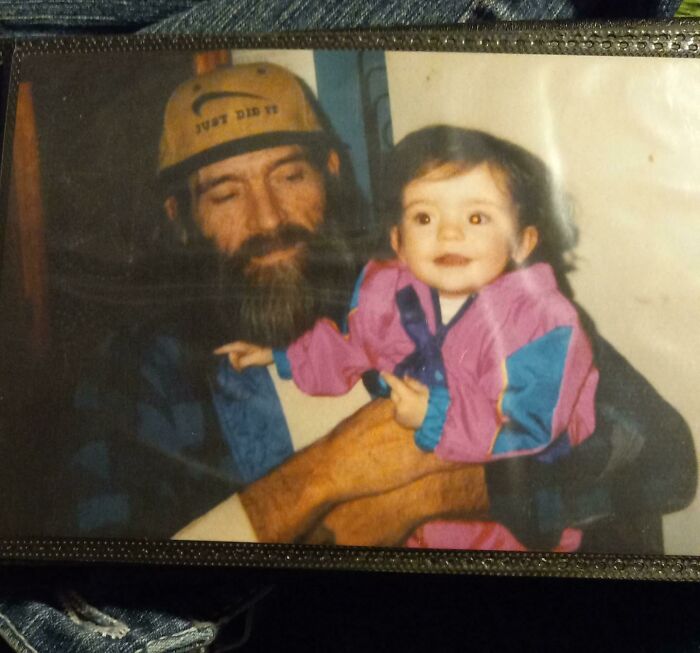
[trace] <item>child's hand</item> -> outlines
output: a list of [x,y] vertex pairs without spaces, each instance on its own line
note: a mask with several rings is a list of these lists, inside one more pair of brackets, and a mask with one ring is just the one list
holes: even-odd
[[395,406],[395,418],[400,425],[415,430],[421,427],[427,411],[430,391],[428,387],[413,378],[406,376],[402,379],[384,371],[381,375],[391,389],[390,397]]
[[239,372],[250,366],[266,366],[273,362],[273,356],[272,349],[268,347],[262,347],[254,344],[241,341],[230,343],[216,349],[214,353],[218,355],[227,355],[231,365],[235,369]]

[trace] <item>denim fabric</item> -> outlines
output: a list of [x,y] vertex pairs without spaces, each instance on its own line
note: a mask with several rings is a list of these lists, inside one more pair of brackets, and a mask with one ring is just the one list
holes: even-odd
[[413,0],[388,0],[373,3],[362,0],[271,0],[263,2],[256,0],[211,0],[198,2],[193,0],[7,0],[0,0],[0,33],[18,35],[131,31],[139,29],[162,33],[229,33],[234,31],[320,29],[460,24],[474,20],[522,20],[612,18],[667,18],[673,16],[682,0],[618,0],[611,2],[600,0]]
[[[201,2],[190,0],[0,0],[0,35],[7,36],[135,31],[139,29],[160,33],[228,33],[236,31],[350,28],[458,24],[473,20],[518,20],[604,18],[667,18],[674,15],[681,0],[521,0],[394,0],[372,3],[361,0],[213,0]],[[202,593],[182,588],[162,592],[160,602],[140,602],[144,585],[113,583],[109,576],[103,579],[102,591],[58,591],[57,585],[19,593],[12,591],[12,583],[4,583],[0,596],[0,635],[13,650],[24,653],[45,652],[83,653],[150,652],[164,653],[208,650],[225,620],[218,619],[219,614],[236,615],[250,595],[229,583],[227,591],[214,596],[202,607]],[[198,618],[191,615],[197,606]]]
[[618,6],[612,9],[595,0],[431,0],[387,0],[375,3],[361,1],[333,0],[318,3],[314,0],[275,0],[264,2],[253,0],[242,0],[232,3],[228,0],[216,0],[200,4],[181,14],[167,19],[147,30],[161,33],[186,32],[197,33],[266,30],[327,29],[460,24],[475,20],[534,20],[618,16],[637,17],[672,16],[681,0],[662,0],[606,3],[620,5],[629,5],[625,14]]
[[3,30],[20,35],[40,32],[58,34],[75,31],[90,32],[97,30],[123,31],[136,29],[192,8],[197,2],[192,0],[5,0],[0,0],[0,19]]
[[[177,653],[208,651],[222,629],[230,631],[229,645],[245,637],[247,616],[252,607],[270,591],[268,586],[238,578],[228,582],[213,582],[206,574],[197,574],[198,578],[164,570],[156,570],[144,578],[142,570],[111,570],[100,572],[61,572],[39,582],[30,579],[42,578],[35,570],[16,574],[14,578],[3,578],[3,592],[0,598],[0,636],[13,650],[23,653]],[[218,581],[226,578],[225,571],[216,574]],[[80,584],[75,578],[81,576]]]
[[48,596],[37,596],[30,599],[16,600],[11,599],[0,600],[0,634],[15,650],[30,653],[37,651],[62,651],[66,653],[97,651],[106,653],[148,651],[163,653],[179,651],[203,651],[213,641],[217,631],[216,623],[208,622],[194,623],[175,614],[162,612],[157,609],[145,610],[139,607],[109,606],[96,607],[87,602],[82,596],[72,591]]

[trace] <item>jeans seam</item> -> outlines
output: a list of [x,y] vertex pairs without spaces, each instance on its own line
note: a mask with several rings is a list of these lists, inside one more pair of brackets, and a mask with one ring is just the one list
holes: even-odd
[[[185,643],[186,646],[202,646],[210,644],[214,634],[210,626],[208,635],[202,628],[195,626],[191,626],[185,630],[175,633],[165,635],[153,640],[149,640],[144,647],[138,649],[135,653],[165,653],[165,649],[161,649],[158,645],[160,643],[166,643],[170,646],[174,645],[177,646],[179,640],[187,639],[187,636],[191,634],[198,634],[203,641],[198,642],[190,641]],[[169,649],[173,651],[176,649]]]
[[[59,595],[60,600],[68,617],[73,623],[89,632],[114,640],[123,639],[130,631],[129,625],[101,611],[89,604],[75,592],[66,592]],[[99,623],[95,618],[103,619],[106,623]]]
[[8,645],[14,648],[13,644],[4,637],[5,634],[12,635],[12,639],[17,643],[24,645],[24,653],[39,653],[27,640],[25,637],[16,627],[4,613],[0,612],[0,618],[6,625],[9,629],[11,633],[6,633],[4,628],[0,627],[0,632]]

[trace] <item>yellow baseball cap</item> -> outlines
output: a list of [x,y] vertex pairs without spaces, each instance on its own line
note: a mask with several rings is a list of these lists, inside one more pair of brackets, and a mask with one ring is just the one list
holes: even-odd
[[166,181],[182,178],[199,167],[241,153],[287,144],[300,144],[323,137],[325,133],[306,90],[298,78],[282,67],[267,63],[254,63],[223,67],[184,82],[173,92],[166,106],[159,155],[158,173],[161,180]]

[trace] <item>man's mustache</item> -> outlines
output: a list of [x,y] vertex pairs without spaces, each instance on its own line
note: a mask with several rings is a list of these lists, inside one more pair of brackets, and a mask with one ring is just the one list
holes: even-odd
[[270,234],[256,235],[246,239],[239,249],[231,258],[240,268],[245,268],[253,259],[263,257],[273,252],[307,244],[313,239],[314,234],[306,228],[294,225],[283,225]]

